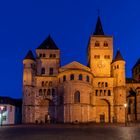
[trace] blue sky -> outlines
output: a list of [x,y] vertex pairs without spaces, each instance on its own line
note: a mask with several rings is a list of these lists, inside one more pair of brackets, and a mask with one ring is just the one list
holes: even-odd
[[22,61],[28,50],[31,49],[34,51],[45,38],[50,34],[55,41],[57,45],[61,50],[61,65],[64,65],[72,61],[78,61],[83,64],[87,64],[86,57],[86,49],[89,37],[94,31],[97,18],[97,9],[100,9],[100,15],[102,22],[103,28],[106,35],[114,35],[114,55],[119,47],[123,56],[126,61],[126,73],[127,77],[131,77],[131,70],[133,66],[136,62],[140,55],[140,44],[139,46],[140,38],[140,7],[139,9],[140,1],[138,0],[72,0],[2,0],[0,2],[0,61],[1,67],[0,72],[1,76],[0,85],[0,95],[6,96],[17,97],[22,97]]

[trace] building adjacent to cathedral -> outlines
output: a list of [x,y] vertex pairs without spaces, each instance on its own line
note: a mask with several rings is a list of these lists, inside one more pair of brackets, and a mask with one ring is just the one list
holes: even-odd
[[23,73],[23,116],[22,114],[23,123],[39,123],[41,122],[46,123],[50,119],[51,121],[68,123],[77,122],[85,123],[86,122],[113,122],[124,123],[126,120],[126,111],[124,105],[129,99],[128,94],[131,89],[132,82],[126,82],[125,69],[125,62],[119,50],[114,58],[113,55],[113,37],[105,35],[101,23],[99,16],[96,25],[95,32],[90,37],[87,50],[88,66],[85,66],[75,61],[68,64],[64,66],[60,67],[60,50],[50,36],[36,49],[36,57],[34,57],[32,51],[29,51],[23,61],[24,66]]

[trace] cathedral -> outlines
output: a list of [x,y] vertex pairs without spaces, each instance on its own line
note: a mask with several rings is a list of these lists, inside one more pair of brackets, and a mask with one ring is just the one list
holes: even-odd
[[[122,56],[119,50],[118,50],[114,58],[113,53],[113,36],[109,36],[104,33],[100,18],[98,17],[94,33],[90,37],[87,48],[87,56],[88,62],[86,66],[75,61],[61,67],[60,64],[60,50],[55,43],[51,36],[48,36],[46,40],[36,48],[36,56],[34,56],[31,50],[28,52],[23,61],[23,96],[22,115],[22,119],[23,123],[48,123],[49,121],[53,122],[68,123],[85,123],[92,122],[119,123],[123,123],[129,120],[131,121],[140,120],[140,100],[138,94],[140,94],[140,78],[139,73],[140,69],[137,68],[140,64],[140,60],[136,64],[133,69],[133,78],[126,78],[125,71],[125,61]],[[137,74],[135,71],[136,67],[137,69]]]

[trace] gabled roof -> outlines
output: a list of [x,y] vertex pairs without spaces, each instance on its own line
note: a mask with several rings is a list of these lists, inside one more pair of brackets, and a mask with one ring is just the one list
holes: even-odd
[[0,104],[7,104],[16,106],[20,106],[21,108],[22,104],[22,99],[14,99],[10,97],[0,96]]
[[93,35],[104,35],[104,33],[101,22],[99,15],[98,17],[95,30]]
[[140,64],[140,58],[139,58],[136,63],[133,67],[133,69]]
[[124,60],[119,50],[118,50],[115,57],[113,61],[114,62],[122,60],[124,61]]
[[57,50],[59,49],[56,45],[54,41],[53,40],[50,35],[42,42],[44,43],[41,43],[39,47],[36,49],[44,49]]
[[126,83],[140,83],[138,81],[132,78],[126,78]]
[[29,50],[24,59],[24,60],[27,59],[35,60],[34,56],[31,50]]
[[74,61],[60,68],[60,71],[64,71],[70,69],[72,70],[77,69],[81,70],[90,71],[90,68],[84,65],[83,65],[80,63],[76,61]]

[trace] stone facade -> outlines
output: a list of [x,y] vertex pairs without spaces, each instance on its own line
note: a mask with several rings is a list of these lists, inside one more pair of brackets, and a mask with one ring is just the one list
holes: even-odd
[[72,62],[64,66],[60,67],[60,51],[50,36],[36,49],[36,59],[30,50],[23,61],[24,66],[23,73],[23,123],[46,123],[50,121],[55,122],[61,122],[68,123],[79,122],[83,123],[90,122],[114,122],[123,123],[127,120],[125,115],[126,111],[124,105],[126,102],[126,97],[127,89],[125,73],[125,62],[120,53],[119,50],[114,58],[113,55],[113,37],[104,35],[104,34],[99,16],[98,18],[95,31],[93,35],[91,35],[88,45],[88,51],[87,55],[88,59],[88,66],[84,66],[78,62]]

